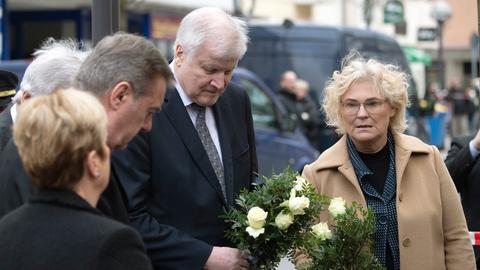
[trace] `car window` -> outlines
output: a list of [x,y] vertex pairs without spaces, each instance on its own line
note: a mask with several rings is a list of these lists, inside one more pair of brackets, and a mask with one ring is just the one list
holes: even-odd
[[255,126],[260,126],[265,127],[276,128],[275,121],[275,116],[274,109],[272,101],[264,91],[254,82],[246,78],[240,78],[239,83],[244,87],[248,94],[251,102],[252,110],[252,115]]

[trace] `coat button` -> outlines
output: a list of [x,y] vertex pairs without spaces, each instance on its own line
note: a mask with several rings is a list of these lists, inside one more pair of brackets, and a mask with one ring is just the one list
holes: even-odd
[[399,196],[399,202],[402,202],[403,200],[403,193],[400,193]]
[[406,238],[404,238],[402,243],[404,247],[406,247],[410,246],[411,241],[410,240],[408,237]]
[[378,220],[380,224],[385,225],[387,222],[387,217],[385,215],[381,215],[383,216],[380,216]]

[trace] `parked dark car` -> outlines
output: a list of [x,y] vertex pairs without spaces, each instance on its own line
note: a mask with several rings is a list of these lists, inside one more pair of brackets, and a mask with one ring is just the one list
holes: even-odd
[[[394,39],[383,34],[358,28],[311,25],[297,25],[289,23],[284,25],[260,24],[251,24],[249,34],[250,40],[247,51],[239,65],[250,70],[259,76],[271,89],[278,90],[281,73],[287,70],[294,70],[299,77],[308,81],[310,85],[312,98],[320,102],[325,84],[331,76],[334,71],[340,69],[342,59],[353,49],[357,51],[366,58],[373,58],[380,61],[397,65],[410,76],[410,69],[402,50],[399,45]],[[318,130],[320,146],[319,150],[322,151],[332,145],[336,140],[336,134],[332,128],[327,128],[323,121]],[[409,96],[412,105],[409,110],[409,115],[416,117],[418,110],[418,100],[415,82],[410,78]],[[421,137],[421,134],[413,134]]]
[[273,91],[260,79],[254,73],[242,68],[237,68],[234,72],[232,81],[242,86],[247,92],[251,101],[256,140],[257,153],[259,165],[259,174],[269,176],[274,172],[279,172],[288,167],[301,172],[304,166],[314,161],[317,157],[318,153],[310,144],[307,139],[300,130],[295,119],[290,118],[284,106]]

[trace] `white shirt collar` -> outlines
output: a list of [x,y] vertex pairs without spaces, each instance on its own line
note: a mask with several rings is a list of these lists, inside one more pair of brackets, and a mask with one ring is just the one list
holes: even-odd
[[191,104],[194,102],[187,96],[187,95],[184,90],[181,86],[179,82],[175,73],[174,65],[174,61],[172,61],[169,66],[174,76],[175,82],[175,86],[185,107],[187,107]]
[[14,103],[10,109],[10,113],[12,118],[12,122],[15,123],[17,116],[17,112],[16,108],[17,104],[15,102],[15,105]]

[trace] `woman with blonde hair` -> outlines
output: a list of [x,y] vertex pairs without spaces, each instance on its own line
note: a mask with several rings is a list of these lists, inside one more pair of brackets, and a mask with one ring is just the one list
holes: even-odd
[[312,164],[305,166],[303,173],[304,177],[315,186],[318,192],[333,197],[341,196],[349,203],[355,201],[372,209],[376,217],[374,237],[375,254],[383,265],[388,269],[475,269],[475,263],[464,216],[457,192],[440,153],[436,147],[428,145],[414,137],[402,134],[407,126],[405,115],[408,100],[406,75],[395,66],[370,60],[351,54],[345,60],[340,71],[335,71],[325,90],[323,105],[328,124],[335,127],[341,138],[337,143],[327,150]]
[[108,184],[110,169],[110,151],[106,143],[107,137],[107,116],[98,99],[88,93],[71,89],[69,90],[58,90],[49,95],[32,98],[20,111],[13,129],[13,137],[25,169],[31,178],[38,191],[28,203],[5,216],[0,221],[0,269],[34,269],[39,270],[90,269],[151,269],[150,261],[146,255],[140,238],[136,232],[127,226],[102,216],[95,208],[102,192]]

